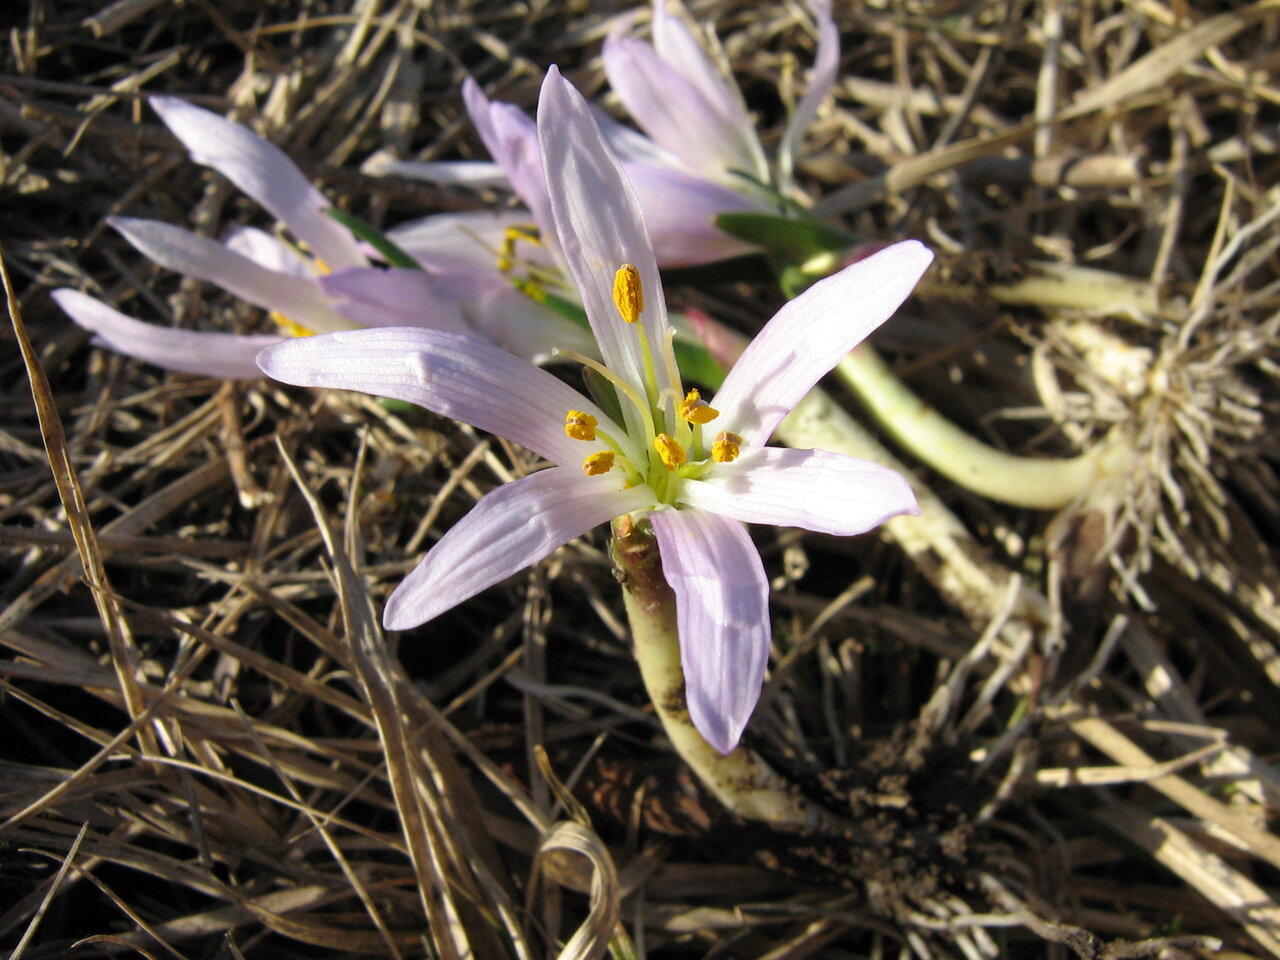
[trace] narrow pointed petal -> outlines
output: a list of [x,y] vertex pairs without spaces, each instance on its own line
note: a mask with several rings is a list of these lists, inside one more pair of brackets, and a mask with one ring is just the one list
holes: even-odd
[[164,122],[188,150],[195,161],[218,171],[282,222],[332,270],[368,264],[352,234],[323,212],[332,205],[302,174],[285,153],[244,126],[174,97],[154,96],[149,101]]
[[363,327],[393,327],[418,326],[462,334],[471,332],[455,299],[441,295],[431,275],[423,271],[407,269],[355,268],[320,278],[316,282],[326,294],[337,301],[336,308],[344,316]]
[[297,252],[275,236],[253,227],[237,226],[226,232],[222,240],[227,249],[246,257],[269,270],[308,280],[316,276],[308,264]]
[[587,477],[574,467],[557,467],[531,474],[493,490],[444,535],[390,597],[383,615],[387,629],[404,630],[420,625],[526,567],[541,560],[558,547],[617,516],[646,506],[641,488],[618,490],[616,482],[605,476]]
[[95,334],[95,341],[115,351],[176,372],[228,379],[260,379],[262,375],[255,362],[256,355],[263,349],[279,341],[280,336],[249,336],[173,329],[145,323],[129,317],[91,297],[71,289],[59,289],[51,292],[52,299],[79,325]]
[[275,311],[311,330],[324,331],[347,328],[349,324],[333,311],[314,281],[275,272],[217,242],[163,222],[112,216],[108,222],[136,248],[156,263],[187,276],[212,282],[238,297],[265,309]]
[[749,254],[756,248],[722,231],[716,226],[715,219],[720,213],[757,211],[761,208],[748,197],[719,184],[669,168],[635,164],[624,164],[624,170],[630,179],[638,197],[659,265],[665,268],[695,266]]
[[[736,162],[726,163],[726,167],[743,169],[765,179],[767,170],[764,154],[741,92],[736,83],[726,75],[682,19],[667,10],[668,0],[655,0],[653,14],[653,41],[657,54],[693,85],[733,131],[737,147]],[[736,155],[726,153],[725,160]]]
[[[606,364],[635,384],[644,383],[642,357],[636,331],[621,319],[613,300],[613,283],[617,269],[628,262],[637,268],[643,289],[644,309],[641,321],[654,358],[664,355],[667,322],[664,298],[653,251],[634,192],[613,155],[609,151],[585,101],[553,65],[544,80],[539,101],[538,129],[548,190],[560,247],[575,281]],[[659,390],[669,386],[664,366],[658,363]]]
[[679,158],[645,134],[612,118],[597,105],[593,105],[593,114],[608,146],[625,168],[628,164],[642,164],[682,170],[683,165]]
[[703,479],[684,483],[680,503],[745,522],[798,527],[832,535],[853,536],[873,528],[895,515],[919,513],[916,499],[907,481],[899,473],[874,463],[823,450],[801,450],[763,447],[752,450],[731,464],[725,464]]
[[713,747],[726,754],[734,750],[758,700],[768,657],[771,633],[768,609],[768,586],[760,556],[741,522],[698,510],[659,510],[649,516],[659,547],[663,572],[676,597],[677,621],[688,708],[695,726]]
[[[428,267],[441,269],[466,268],[478,271],[497,273],[498,257],[508,229],[516,229],[528,233],[539,229],[532,212],[522,209],[498,212],[478,211],[438,214],[402,224],[388,231],[387,236],[403,250]],[[516,259],[547,267],[553,266],[555,261],[546,244],[521,240],[515,245]]]
[[383,157],[364,164],[361,171],[376,176],[396,176],[439,184],[462,185],[477,188],[509,188],[510,184],[501,166],[494,162],[478,161],[404,161]]
[[294,385],[354,390],[408,402],[517,442],[552,462],[577,468],[586,455],[599,448],[565,436],[565,414],[572,409],[588,412],[613,433],[610,419],[585,397],[550,374],[474,337],[421,328],[390,327],[344,332],[287,341],[265,350],[258,358],[259,367],[271,378]]
[[891,316],[908,296],[933,259],[932,253],[917,241],[904,241],[885,249],[825,279],[782,307],[744,351],[715,396],[715,407],[722,412],[717,427],[740,434],[749,445],[762,445],[788,411],[849,351]]
[[730,170],[741,170],[758,177],[764,176],[764,161],[753,128],[745,114],[726,113],[724,102],[709,100],[699,88],[644,42],[612,35],[606,41],[603,58],[609,82],[634,120],[653,140],[676,156],[690,169],[706,177],[727,181]]
[[809,7],[814,16],[819,34],[814,66],[809,76],[807,88],[788,123],[778,147],[777,156],[780,183],[784,192],[790,187],[796,151],[800,139],[808,128],[834,85],[839,68],[840,49],[839,34],[833,19],[830,0],[809,0]]
[[517,195],[529,209],[540,229],[549,237],[554,231],[542,169],[537,129],[533,121],[514,105],[490,101],[472,78],[468,77],[463,84],[464,103],[480,137],[493,158],[502,169]]

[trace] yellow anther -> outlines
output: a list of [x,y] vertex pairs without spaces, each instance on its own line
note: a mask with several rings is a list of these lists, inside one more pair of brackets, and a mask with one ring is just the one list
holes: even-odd
[[271,311],[270,318],[288,335],[294,337],[308,337],[314,335],[314,331],[286,317],[282,314],[276,311]]
[[516,244],[520,241],[524,241],[534,245],[541,245],[541,241],[535,226],[516,225],[505,228],[503,235],[503,240],[498,252],[497,265],[500,272],[507,273],[513,269],[514,265]]
[[597,476],[608,472],[614,467],[615,454],[611,451],[600,451],[587,456],[583,462],[584,473],[589,476]]
[[734,461],[740,455],[740,448],[743,440],[739,435],[726,431],[721,431],[716,437],[712,446],[712,460],[718,463],[725,463]]
[[706,424],[718,417],[719,412],[700,399],[699,390],[691,389],[679,406],[678,415],[686,421],[697,424]]
[[613,289],[613,298],[621,317],[628,323],[634,323],[639,319],[644,307],[643,294],[639,272],[635,266],[628,263],[619,267],[615,274]]
[[512,278],[512,282],[515,288],[532,300],[539,303],[545,303],[547,299],[547,295],[545,290],[541,284],[535,280],[524,278]]
[[654,439],[654,447],[663,466],[669,471],[673,471],[686,462],[687,458],[686,452],[678,442],[665,433],[660,433]]
[[595,429],[598,420],[591,414],[576,410],[571,410],[566,414],[565,423],[565,432],[568,437],[576,440],[591,441],[596,439]]

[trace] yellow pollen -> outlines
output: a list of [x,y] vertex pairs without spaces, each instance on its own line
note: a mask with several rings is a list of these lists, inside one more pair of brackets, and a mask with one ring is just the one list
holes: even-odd
[[699,390],[693,389],[688,392],[685,398],[679,406],[678,415],[686,421],[697,424],[706,424],[718,417],[719,412],[700,399]]
[[591,414],[576,410],[571,410],[566,414],[565,423],[565,432],[568,437],[576,440],[591,441],[596,439],[595,429],[598,420]]
[[497,265],[500,272],[507,273],[513,269],[514,265],[516,244],[520,241],[524,241],[534,245],[541,245],[540,237],[533,226],[516,225],[505,228],[503,236],[503,240],[498,253]]
[[663,466],[669,471],[673,471],[686,462],[687,458],[686,452],[678,442],[665,433],[660,433],[654,439],[654,447]]
[[739,435],[726,431],[721,431],[713,441],[711,459],[718,463],[725,463],[734,461],[740,455],[740,447],[744,440]]
[[639,319],[644,307],[643,294],[639,272],[635,266],[628,263],[621,266],[615,273],[613,289],[613,298],[621,317],[628,323],[634,323]]
[[587,456],[583,462],[584,473],[589,476],[597,476],[608,472],[614,467],[615,454],[611,451],[600,451]]
[[314,335],[314,331],[290,319],[277,311],[270,311],[270,317],[274,323],[288,335],[294,337],[306,337]]

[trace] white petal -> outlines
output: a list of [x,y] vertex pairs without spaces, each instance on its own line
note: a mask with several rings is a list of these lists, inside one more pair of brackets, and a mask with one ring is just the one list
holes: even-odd
[[713,403],[722,412],[716,428],[740,434],[750,446],[763,445],[777,425],[812,386],[850,350],[890,317],[908,296],[932,260],[933,254],[917,241],[904,241],[881,251],[825,279],[782,307],[750,344],[728,374]]
[[259,379],[262,375],[254,359],[261,350],[279,341],[279,336],[250,336],[181,330],[144,323],[123,314],[89,296],[71,289],[59,289],[51,292],[52,298],[77,324],[95,333],[95,340],[111,349],[173,371],[229,379]]
[[608,146],[626,169],[627,164],[635,163],[683,170],[684,165],[679,158],[643,133],[614,119],[599,106],[593,104],[593,114]]
[[[656,359],[666,352],[666,308],[656,262],[634,192],[605,143],[584,99],[552,66],[543,82],[539,104],[538,127],[547,184],[559,244],[580,294],[606,364],[635,384],[644,384],[642,355],[636,330],[622,320],[613,301],[613,283],[617,269],[628,262],[637,268],[643,289],[644,311],[640,322]],[[658,362],[658,390],[669,386],[664,364]]]
[[286,341],[261,353],[258,364],[269,377],[294,385],[355,390],[411,403],[518,443],[551,461],[577,469],[586,455],[604,448],[597,443],[572,440],[564,434],[565,414],[573,408],[594,415],[602,426],[616,436],[617,427],[593,403],[549,373],[473,337],[422,328],[387,327],[352,331]]
[[695,726],[713,747],[726,754],[734,750],[759,697],[770,646],[771,631],[768,610],[768,585],[758,552],[740,522],[696,510],[659,510],[649,516],[659,547],[664,574],[675,594],[679,637],[688,708]]
[[509,188],[510,184],[505,173],[497,163],[481,161],[411,161],[395,160],[385,157],[363,164],[362,172],[378,176],[390,175],[441,184],[462,185],[478,188]]
[[[479,211],[439,214],[401,224],[387,232],[388,237],[406,252],[426,266],[440,269],[465,268],[483,272],[497,272],[498,256],[508,229],[517,228],[525,232],[538,229],[531,211],[521,209],[499,212]],[[514,252],[517,260],[547,267],[554,266],[554,257],[549,254],[546,244],[518,240]]]
[[840,47],[839,34],[833,19],[830,0],[807,0],[815,19],[819,34],[814,66],[809,76],[807,88],[788,123],[778,147],[777,158],[781,188],[785,192],[790,186],[797,145],[834,85],[839,68]]
[[667,0],[655,0],[653,20],[654,48],[659,56],[695,87],[703,99],[721,118],[730,135],[722,160],[726,169],[738,168],[767,179],[767,170],[762,149],[741,93],[735,82],[725,76],[697,38],[691,32],[681,18],[667,11]]
[[354,268],[317,279],[318,284],[327,295],[337,300],[336,309],[356,324],[367,327],[419,326],[458,333],[471,333],[455,299],[441,294],[431,275],[423,271],[410,269]]
[[383,616],[387,629],[405,630],[425,622],[543,558],[558,547],[617,516],[646,506],[642,490],[619,490],[617,482],[609,476],[588,477],[575,467],[543,470],[497,488],[483,497],[476,506],[447,532],[391,595]]
[[323,213],[332,204],[311,185],[284,152],[246,127],[174,97],[154,96],[149,102],[172,132],[187,148],[194,160],[217,170],[282,222],[332,270],[369,264],[350,232]]
[[323,331],[349,328],[349,324],[331,309],[325,297],[313,281],[273,271],[215,241],[163,222],[111,216],[107,221],[143,254],[162,266],[188,276],[212,282],[238,297],[265,309],[277,311],[289,319],[312,330]]
[[670,168],[636,164],[624,164],[624,168],[636,191],[653,244],[658,263],[665,268],[701,265],[752,253],[756,248],[720,230],[714,220],[720,213],[757,211],[761,208],[748,197],[709,180],[698,178]]
[[529,209],[542,232],[549,237],[554,233],[542,168],[536,124],[515,105],[487,100],[477,82],[468,76],[463,85],[463,97],[469,115],[490,154],[503,170],[513,189]]
[[897,515],[919,513],[911,487],[899,473],[877,464],[822,450],[798,450],[765,447],[745,452],[736,462],[721,465],[703,479],[682,484],[680,503],[746,522],[800,527],[819,532],[844,536],[860,534]]
[[300,255],[286,243],[260,229],[244,226],[235,226],[224,234],[223,243],[229,249],[250,259],[269,270],[309,280],[315,277],[316,273]]

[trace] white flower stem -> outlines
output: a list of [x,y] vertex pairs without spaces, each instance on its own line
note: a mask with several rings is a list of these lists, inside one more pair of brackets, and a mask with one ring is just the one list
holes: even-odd
[[611,553],[622,575],[624,600],[633,634],[634,651],[648,693],[671,744],[704,785],[729,811],[741,817],[776,824],[817,826],[825,819],[820,810],[805,802],[797,790],[748,749],[741,746],[724,756],[712,747],[694,727],[687,708],[676,621],[675,598],[662,573],[657,543],[647,525],[638,524],[629,514],[614,520]]
[[870,346],[865,343],[837,364],[836,372],[849,385],[884,429],[916,457],[953,481],[982,496],[1017,506],[1039,509],[1062,509],[1105,478],[1122,475],[1132,464],[1133,452],[1118,430],[1080,456],[1068,458],[1027,458],[1004,453],[976,440],[925,403],[895,376]]

